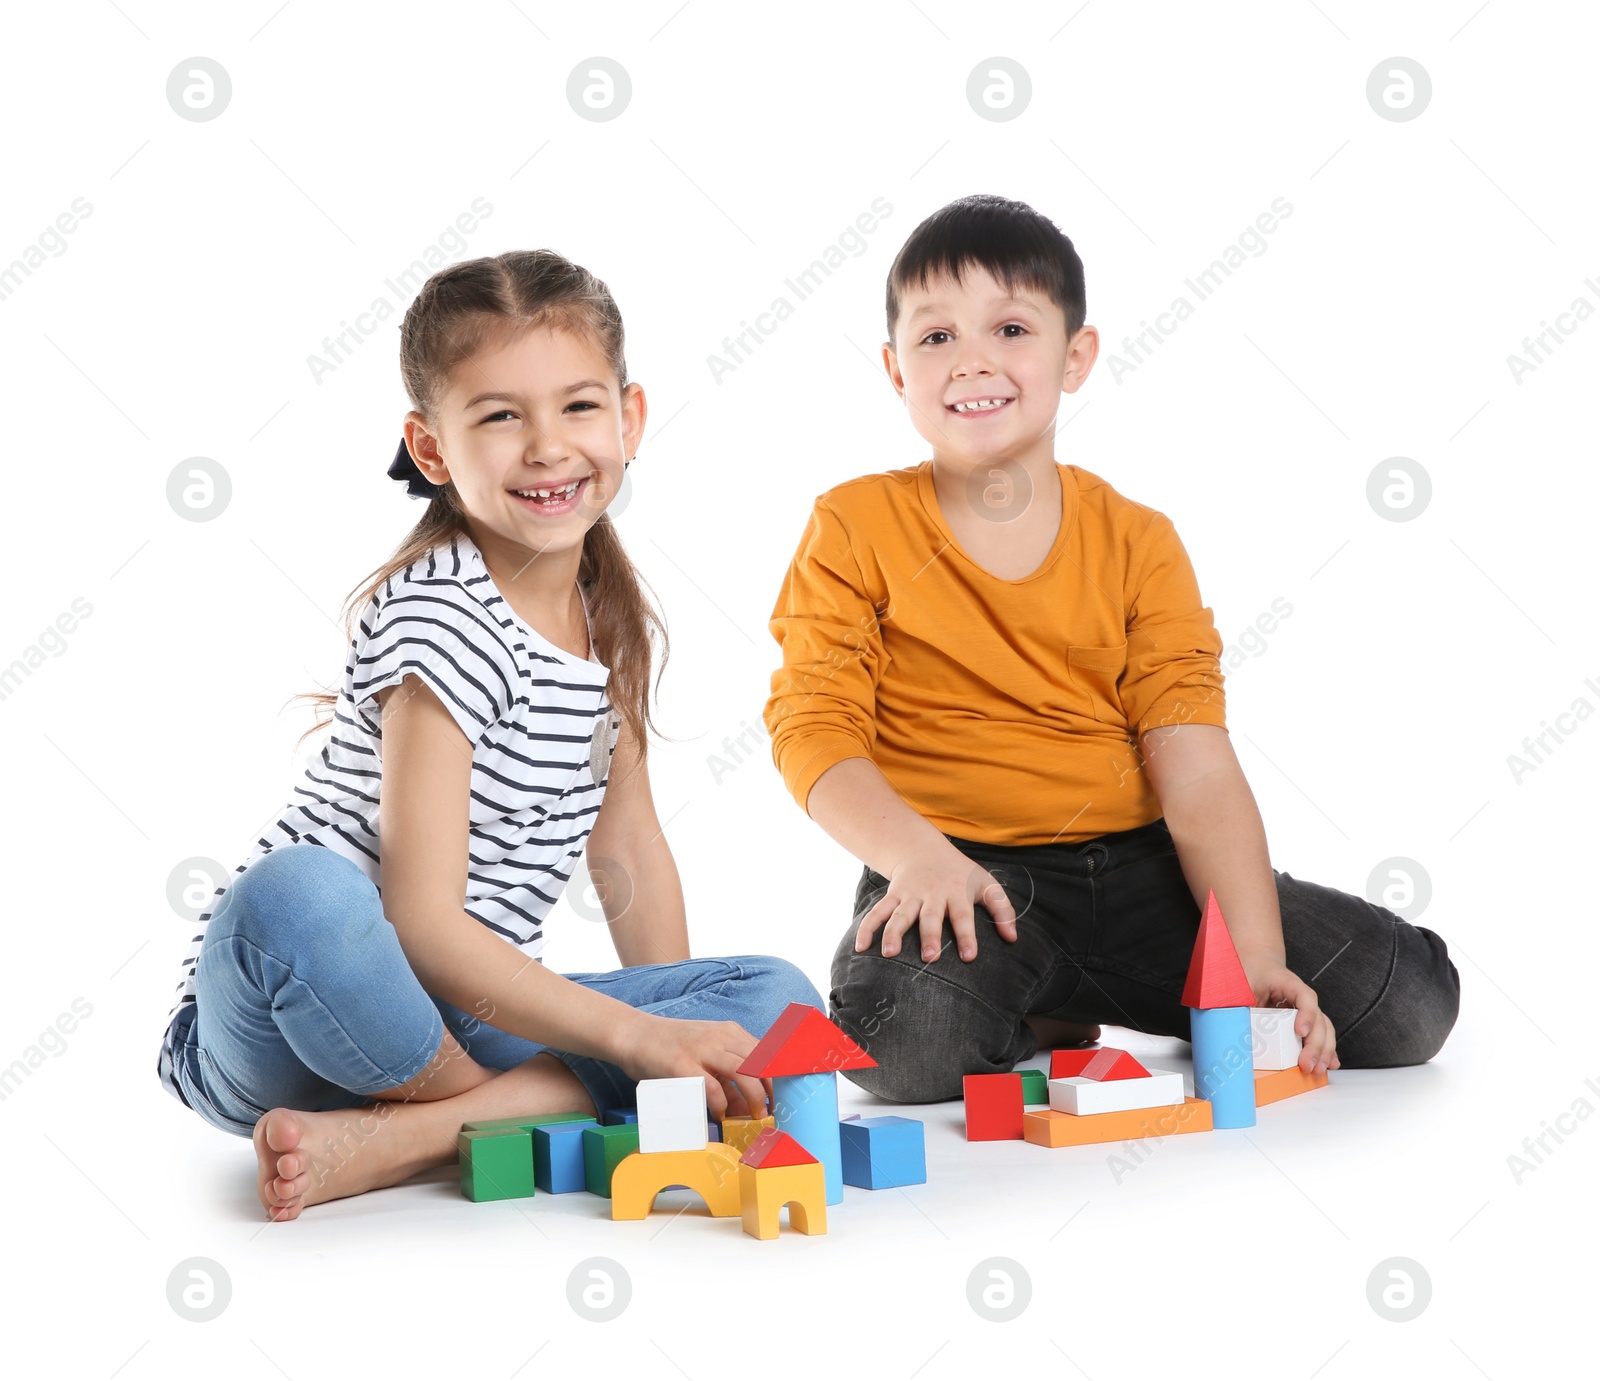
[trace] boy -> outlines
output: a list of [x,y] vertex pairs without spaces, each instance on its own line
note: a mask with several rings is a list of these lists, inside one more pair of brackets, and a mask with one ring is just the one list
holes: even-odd
[[1030,206],[994,196],[969,196],[940,209],[915,229],[889,270],[884,366],[932,460],[841,484],[818,498],[769,623],[784,655],[764,714],[778,768],[803,810],[864,864],[851,923],[832,960],[830,1014],[878,1060],[850,1078],[881,1098],[918,1103],[960,1097],[964,1074],[1008,1071],[1042,1047],[1098,1040],[1100,1022],[1188,1039],[1190,1022],[1180,999],[1206,893],[1214,889],[1259,1006],[1295,1006],[1303,1070],[1422,1063],[1438,1051],[1458,1014],[1458,976],[1440,937],[1364,900],[1272,869],[1260,817],[1226,732],[1219,637],[1173,523],[1080,467],[1053,459],[1059,396],[1079,390],[1098,356],[1098,332],[1086,324],[1083,266],[1068,237]]

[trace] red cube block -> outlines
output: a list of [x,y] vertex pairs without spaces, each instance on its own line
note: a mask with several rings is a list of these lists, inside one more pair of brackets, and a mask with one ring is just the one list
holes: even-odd
[[1023,1139],[1024,1093],[1022,1075],[1017,1072],[999,1074],[978,1074],[964,1076],[963,1087],[966,1124],[967,1141],[1015,1139]]

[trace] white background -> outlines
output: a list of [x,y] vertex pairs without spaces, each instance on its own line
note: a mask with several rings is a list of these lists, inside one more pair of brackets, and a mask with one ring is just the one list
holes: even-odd
[[[50,1354],[60,1375],[532,1374],[587,1364],[705,1379],[767,1365],[774,1375],[955,1376],[1035,1364],[1061,1375],[1554,1375],[1591,1354],[1587,1294],[1600,1133],[1592,1117],[1517,1177],[1524,1140],[1600,1092],[1587,1027],[1596,954],[1590,888],[1592,718],[1519,782],[1507,759],[1578,698],[1600,706],[1592,602],[1595,454],[1591,404],[1600,321],[1585,321],[1519,383],[1507,358],[1578,298],[1600,307],[1591,91],[1600,27],[1585,6],[990,4],[935,0],[781,8],[692,3],[37,7],[8,21],[6,195],[0,204],[0,265],[34,244],[77,197],[93,207],[1,304],[11,553],[0,666],[15,660],[80,597],[93,609],[0,703],[6,793],[7,956],[0,1064],[23,1056],[76,998],[92,1009],[0,1105],[20,1313],[3,1335],[13,1359]],[[814,495],[926,456],[878,366],[884,272],[915,225],[954,196],[988,190],[1024,199],[1055,219],[1082,254],[1090,318],[1110,353],[1281,197],[1293,205],[1265,249],[1197,308],[1148,361],[1117,379],[1107,357],[1062,410],[1057,454],[1168,513],[1231,647],[1277,598],[1293,611],[1227,679],[1230,732],[1262,809],[1275,867],[1357,893],[1382,859],[1412,859],[1432,880],[1421,920],[1446,938],[1462,974],[1463,1016],[1433,1062],[1411,1070],[1337,1071],[1331,1089],[1263,1111],[1258,1128],[1167,1143],[1119,1181],[1101,1150],[966,1144],[955,1104],[913,1111],[927,1120],[930,1183],[916,1191],[848,1191],[828,1234],[762,1244],[669,1194],[646,1224],[612,1224],[590,1196],[472,1206],[448,1174],[266,1225],[255,1198],[253,1155],[163,1094],[155,1057],[189,928],[166,902],[172,870],[206,855],[232,869],[287,797],[300,763],[301,691],[339,678],[342,600],[394,547],[423,509],[383,475],[408,405],[397,377],[398,302],[384,287],[481,196],[493,206],[452,258],[552,246],[598,273],[618,297],[652,412],[620,530],[668,614],[656,801],[682,872],[696,953],[779,952],[824,989],[859,867],[803,816],[762,750],[717,784],[707,762],[740,729],[759,723],[777,649],[764,625]],[[753,358],[716,382],[706,359],[881,196],[893,212]],[[602,54],[627,69],[633,98],[620,118],[578,118],[565,96],[568,73]],[[1021,62],[1031,103],[1006,122],[981,120],[965,98],[968,73],[991,55]],[[581,1319],[565,1293],[578,1262],[605,1256],[633,1283],[617,1327]],[[1386,522],[1367,502],[1367,476],[1388,457],[1418,462],[1432,478],[1427,511]],[[1031,1306],[1008,1324],[983,1319],[966,1299],[974,1267],[1003,1256],[1027,1272]],[[1366,96],[1368,73],[1394,54],[1420,63],[1431,103],[1406,122],[1382,119]],[[227,509],[209,522],[184,521],[167,502],[167,476],[196,455],[231,478]],[[187,122],[165,97],[186,58],[219,62],[232,78],[219,119]],[[1432,1279],[1432,1301],[1408,1324],[1368,1302],[1369,1274],[1403,1255]],[[229,1307],[195,1324],[167,1300],[181,1260],[219,1262],[233,1283]],[[564,905],[549,925],[551,966],[571,971],[613,963],[604,932]],[[319,383],[309,364],[326,337],[386,296],[396,310]]]

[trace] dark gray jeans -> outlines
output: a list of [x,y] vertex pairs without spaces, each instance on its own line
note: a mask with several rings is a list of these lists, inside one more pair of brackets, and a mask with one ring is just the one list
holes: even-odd
[[[1015,943],[999,937],[987,908],[976,906],[977,957],[962,961],[946,920],[943,949],[932,963],[923,963],[915,929],[893,957],[882,956],[880,927],[869,950],[854,952],[854,937],[861,918],[887,891],[888,879],[866,867],[857,888],[853,919],[833,958],[829,999],[832,1018],[875,1057],[879,1067],[847,1072],[852,1081],[883,1099],[927,1103],[961,1096],[964,1074],[1008,1071],[1038,1051],[1025,1015],[1039,1014],[1073,1022],[1109,1024],[1188,1040],[1189,1014],[1180,1001],[1200,918],[1163,818],[1144,826],[1080,842],[1025,846],[994,845],[947,836],[960,851],[989,870],[1004,887],[1019,917]],[[1334,1030],[1341,1067],[1406,1066],[1427,1061],[1440,1049],[1459,1013],[1459,977],[1440,937],[1367,900],[1275,871],[1288,968],[1311,985]]]

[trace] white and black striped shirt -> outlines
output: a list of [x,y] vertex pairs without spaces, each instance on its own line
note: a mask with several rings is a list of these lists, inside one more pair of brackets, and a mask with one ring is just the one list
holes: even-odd
[[[381,892],[379,821],[381,710],[375,694],[414,672],[430,686],[473,745],[466,912],[535,958],[544,948],[543,920],[559,896],[584,846],[602,801],[619,722],[605,694],[609,668],[556,647],[518,618],[496,588],[474,541],[460,533],[389,579],[368,604],[351,645],[328,744],[304,772],[293,799],[233,873],[236,878],[257,858],[286,843],[308,843],[332,849],[359,864]],[[195,1001],[195,972],[207,924],[231,882],[218,886],[188,945],[158,1064],[161,1083],[182,1100],[171,1070],[175,1018]]]

